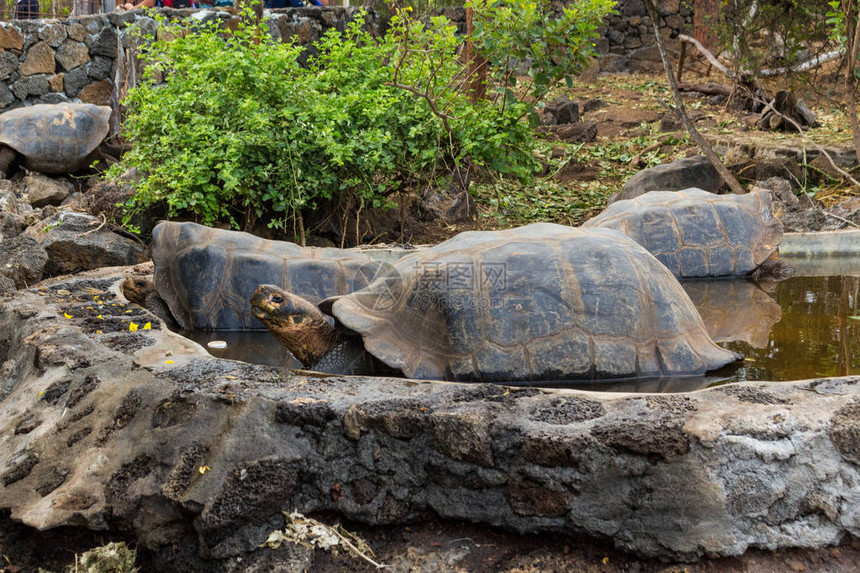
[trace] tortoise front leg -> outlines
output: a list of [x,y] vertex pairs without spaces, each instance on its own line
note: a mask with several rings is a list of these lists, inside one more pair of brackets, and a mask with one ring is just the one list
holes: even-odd
[[6,145],[0,145],[0,178],[7,178],[8,173],[11,166],[17,156],[17,151]]

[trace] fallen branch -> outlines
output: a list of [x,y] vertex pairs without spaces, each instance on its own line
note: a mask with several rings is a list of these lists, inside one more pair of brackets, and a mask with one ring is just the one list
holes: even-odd
[[660,148],[663,143],[659,141],[651,145],[650,145],[643,149],[632,158],[630,164],[637,167],[640,165],[645,154]]
[[[823,64],[841,57],[845,54],[845,49],[839,49],[819,55],[789,67],[767,69],[759,71],[755,75],[761,77],[769,77],[791,73],[797,73],[811,70]],[[739,73],[732,72],[724,65],[706,48],[694,38],[681,33],[677,38],[681,41],[692,45],[716,68],[727,77],[731,79],[740,81],[752,77],[753,73],[748,70],[743,70]]]
[[859,228],[860,228],[860,226],[853,222],[847,219],[841,217],[829,212],[825,211],[824,214],[839,221],[854,227]]
[[[95,228],[85,232],[78,234],[77,237],[81,237],[97,232],[103,228],[106,224],[106,217],[104,213],[99,214],[100,224]],[[97,223],[94,221],[89,224],[94,225]]]
[[811,70],[823,64],[837,59],[841,57],[846,53],[845,49],[839,49],[817,56],[793,66],[762,70],[757,73],[758,76],[764,77],[768,77],[780,75],[784,75],[788,73],[797,73]]
[[731,79],[738,80],[742,79],[738,75],[732,72],[724,65],[706,48],[698,41],[696,39],[681,33],[677,40],[693,45],[712,65],[727,77]]

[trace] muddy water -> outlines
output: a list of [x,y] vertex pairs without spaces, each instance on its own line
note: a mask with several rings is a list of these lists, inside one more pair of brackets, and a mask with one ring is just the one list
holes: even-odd
[[[795,277],[780,283],[760,286],[745,280],[727,280],[688,282],[683,285],[702,316],[710,335],[721,345],[744,355],[744,361],[703,377],[662,378],[576,383],[544,383],[540,385],[608,391],[683,392],[723,383],[748,380],[782,381],[854,374],[860,373],[860,257],[844,257],[837,259],[789,259],[798,271]],[[215,356],[262,364],[298,368],[299,364],[265,332],[239,333],[184,333],[206,347],[210,341],[219,340],[228,343],[225,349],[207,348]]]
[[735,374],[736,380],[763,380],[784,381],[829,376],[841,376],[860,373],[860,276],[800,276],[778,284],[770,295],[782,310],[781,319],[770,326],[768,339],[762,344],[752,344],[748,341],[724,342],[723,346],[744,354],[746,363]]

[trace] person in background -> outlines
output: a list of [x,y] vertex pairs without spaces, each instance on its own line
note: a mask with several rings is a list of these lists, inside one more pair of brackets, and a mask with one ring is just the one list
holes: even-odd
[[275,9],[291,7],[317,6],[322,6],[323,4],[318,0],[265,0],[265,9]]
[[39,17],[40,8],[37,0],[18,0],[16,10],[16,19],[38,19]]
[[197,7],[195,2],[192,0],[142,0],[136,4],[129,2],[121,5],[120,7],[125,10],[130,10],[142,8],[162,7],[183,8],[193,8]]

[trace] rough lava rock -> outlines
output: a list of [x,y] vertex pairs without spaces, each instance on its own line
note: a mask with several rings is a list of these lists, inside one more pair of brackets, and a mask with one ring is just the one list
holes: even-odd
[[84,213],[64,210],[36,225],[31,225],[26,232],[38,241],[48,254],[48,259],[45,265],[46,277],[110,266],[124,266],[136,264],[145,261],[144,248],[140,243],[121,236],[103,227],[102,220]]
[[608,200],[609,204],[619,200],[635,198],[649,191],[659,190],[664,191],[676,191],[693,187],[716,193],[723,184],[723,181],[709,161],[704,156],[694,156],[639,171],[626,182],[621,191],[610,196]]
[[34,174],[23,177],[22,183],[30,203],[32,207],[37,208],[43,207],[47,205],[60,205],[74,190],[73,185],[67,181],[55,178],[51,178],[38,174]]
[[[38,282],[42,279],[48,258],[47,252],[36,239],[24,232],[7,241],[0,241],[0,275],[6,279],[0,283],[0,292],[17,288],[25,288]],[[15,288],[8,288],[13,284]]]
[[638,555],[680,559],[741,554],[748,548],[823,547],[860,534],[860,459],[856,443],[860,425],[860,377],[773,383],[739,383],[681,395],[623,394],[412,381],[404,379],[327,377],[213,358],[193,343],[163,329],[160,322],[139,307],[126,306],[118,291],[123,271],[105,269],[49,281],[0,301],[0,371],[4,376],[0,414],[0,511],[30,529],[84,528],[125,537],[160,571],[229,571],[239,561],[252,564],[268,549],[257,549],[271,530],[284,526],[281,510],[325,511],[370,524],[403,523],[433,516],[491,524],[520,532],[554,531],[592,535]]
[[12,284],[17,288],[25,288],[34,284],[46,277],[110,266],[125,266],[139,263],[144,260],[144,249],[142,245],[102,227],[102,220],[77,211],[61,210],[50,206],[40,211],[46,217],[41,219],[36,216],[39,212],[30,213],[29,226],[22,232],[19,228],[24,224],[19,215],[0,213],[0,238],[6,238],[7,224],[13,228],[9,240],[0,240],[0,275],[6,278],[0,284],[0,291],[9,290]]

